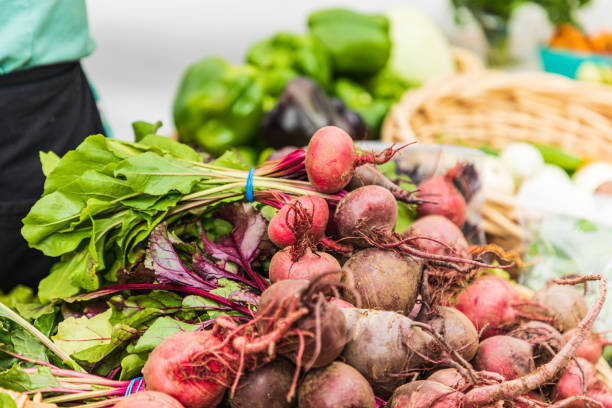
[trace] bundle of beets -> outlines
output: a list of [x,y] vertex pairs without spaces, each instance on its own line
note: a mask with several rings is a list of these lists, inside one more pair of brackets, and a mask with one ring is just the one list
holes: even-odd
[[[134,394],[117,405],[123,407],[157,406],[162,407],[213,408],[221,404],[227,391],[231,407],[361,407],[417,408],[488,407],[612,407],[612,392],[596,377],[593,363],[600,358],[604,340],[590,331],[606,297],[606,278],[598,275],[560,279],[525,300],[508,280],[486,273],[490,268],[505,269],[516,265],[498,247],[470,247],[459,229],[465,218],[465,202],[451,180],[461,167],[423,182],[420,196],[401,190],[368,164],[388,161],[396,151],[389,149],[377,155],[358,154],[349,135],[335,127],[325,127],[315,133],[306,151],[305,167],[310,184],[327,195],[341,192],[342,198],[331,206],[320,196],[309,195],[273,201],[280,209],[268,225],[268,236],[280,249],[270,260],[269,277],[272,284],[260,295],[258,308],[251,321],[241,324],[229,316],[219,316],[210,330],[178,333],[164,340],[150,355],[143,370],[147,391]],[[419,217],[405,234],[394,233],[398,210],[396,198],[417,205]],[[573,286],[599,280],[598,297],[589,311],[580,291]],[[340,191],[348,186],[353,190],[345,194]]]

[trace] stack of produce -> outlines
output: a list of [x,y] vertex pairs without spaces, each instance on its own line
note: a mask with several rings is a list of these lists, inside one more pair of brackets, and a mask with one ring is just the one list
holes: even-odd
[[[323,127],[313,135],[306,150],[298,149],[249,171],[229,152],[211,163],[185,145],[149,133],[134,144],[92,136],[67,156],[41,155],[47,180],[44,195],[24,220],[23,233],[32,246],[62,258],[39,288],[38,298],[17,290],[1,304],[0,331],[3,353],[0,387],[43,393],[45,403],[76,407],[170,407],[174,408],[255,407],[436,407],[500,406],[504,401],[525,406],[609,403],[612,392],[590,363],[598,360],[605,340],[597,334],[585,343],[606,296],[606,277],[594,276],[561,279],[526,299],[503,275],[521,260],[493,246],[470,246],[459,228],[465,221],[465,202],[473,188],[467,167],[460,163],[447,173],[421,181],[418,192],[405,189],[385,177],[376,166],[390,160],[399,149],[390,148],[376,154],[356,149],[349,134],[336,127]],[[404,233],[396,233],[399,201],[413,208],[417,218]],[[580,291],[570,286],[591,281],[600,281],[595,303],[588,309]],[[138,129],[156,130],[141,124]]]
[[317,128],[328,125],[340,126],[356,139],[377,138],[384,116],[405,90],[432,79],[455,72],[451,50],[447,40],[436,25],[420,13],[409,9],[400,9],[388,14],[367,14],[345,9],[328,9],[313,12],[307,19],[308,31],[304,34],[280,32],[253,44],[245,54],[245,65],[233,65],[217,57],[207,57],[189,66],[183,75],[174,101],[173,114],[179,140],[197,146],[216,156],[229,148],[236,149],[254,164],[265,147],[304,146]]

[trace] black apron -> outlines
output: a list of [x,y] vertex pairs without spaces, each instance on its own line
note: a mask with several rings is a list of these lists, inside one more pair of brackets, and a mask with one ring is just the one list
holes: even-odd
[[29,285],[35,288],[40,280],[47,275],[55,259],[44,256],[39,250],[29,248],[21,234],[22,220],[43,191],[44,178],[39,158],[39,151],[52,151],[61,156],[78,145],[86,136],[103,132],[102,122],[91,90],[79,62],[70,62],[34,68],[0,75],[0,288],[5,291],[19,284]]

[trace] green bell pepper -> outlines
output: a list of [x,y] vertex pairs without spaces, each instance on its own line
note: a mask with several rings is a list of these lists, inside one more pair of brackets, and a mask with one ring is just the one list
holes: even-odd
[[[312,35],[300,35],[282,32],[254,44],[247,52],[247,62],[266,71],[280,70],[285,73],[292,72],[294,76],[300,75],[308,77],[316,81],[326,89],[331,79],[331,62],[325,48]],[[280,95],[286,82],[279,89],[269,90],[271,94]]]
[[327,9],[314,12],[308,17],[308,26],[312,35],[323,44],[331,56],[334,73],[355,77],[373,75],[384,67],[389,59],[391,44],[389,33],[389,21],[384,15],[368,15],[345,9]]
[[173,114],[180,141],[197,144],[213,155],[219,155],[229,148],[254,144],[258,125],[263,115],[262,107],[264,96],[263,87],[256,68],[251,66],[234,66],[217,57],[209,57],[192,64],[183,75],[173,106]]

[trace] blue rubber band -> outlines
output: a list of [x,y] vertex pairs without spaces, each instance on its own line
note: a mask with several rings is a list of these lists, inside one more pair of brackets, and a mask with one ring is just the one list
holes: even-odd
[[139,392],[143,385],[144,385],[144,381],[142,377],[139,377],[139,380],[138,385],[136,391],[134,391],[135,393]]
[[253,202],[254,201],[253,190],[253,186],[254,170],[252,167],[249,171],[246,182],[246,198],[249,202]]
[[134,392],[138,392],[140,389],[142,385],[143,381],[143,377],[137,377],[133,379],[132,379],[128,385],[128,386],[124,395],[126,397],[132,394],[132,390],[134,385],[136,382],[136,381],[140,381],[140,383],[139,383],[136,391]]

